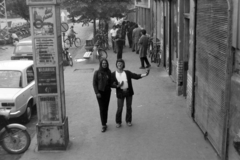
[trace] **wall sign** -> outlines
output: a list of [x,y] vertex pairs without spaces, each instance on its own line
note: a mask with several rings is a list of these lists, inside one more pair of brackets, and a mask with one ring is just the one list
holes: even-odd
[[36,61],[37,65],[51,65],[56,64],[56,54],[54,48],[54,38],[36,38],[35,41],[35,45]]
[[38,93],[40,94],[44,94],[57,93],[57,82],[56,71],[56,67],[37,67],[37,81]]
[[55,4],[60,3],[64,0],[27,0],[27,5],[34,5],[49,4]]
[[32,11],[33,19],[33,32],[34,36],[51,35],[55,34],[54,33],[54,24],[53,10],[53,6],[42,6],[38,7],[33,7]]
[[57,96],[40,96],[39,99],[40,104],[41,116],[42,121],[48,121],[46,122],[52,121],[50,122],[58,121],[60,120],[59,115],[58,100]]
[[135,0],[135,6],[139,7],[150,8],[150,0]]

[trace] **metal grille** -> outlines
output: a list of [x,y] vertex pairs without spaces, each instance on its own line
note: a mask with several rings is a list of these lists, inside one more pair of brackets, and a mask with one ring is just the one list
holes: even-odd
[[228,4],[226,0],[198,0],[197,3],[197,24],[196,28],[197,32],[196,49],[196,68],[197,84],[196,90],[195,117],[197,122],[203,131],[208,133],[208,138],[220,156],[222,153],[224,122],[225,101],[226,71],[227,66],[228,34]]

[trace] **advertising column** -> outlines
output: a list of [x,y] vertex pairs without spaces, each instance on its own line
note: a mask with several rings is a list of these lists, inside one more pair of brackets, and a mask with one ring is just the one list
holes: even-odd
[[35,80],[37,96],[37,102],[38,122],[36,126],[37,130],[37,138],[38,150],[66,150],[69,141],[68,120],[66,113],[64,84],[63,65],[62,52],[61,29],[60,7],[59,4],[62,0],[27,0],[27,5],[29,5],[32,41],[33,43],[33,54],[34,62]]

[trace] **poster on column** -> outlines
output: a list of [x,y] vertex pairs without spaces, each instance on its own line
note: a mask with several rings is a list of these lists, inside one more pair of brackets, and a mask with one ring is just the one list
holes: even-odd
[[37,38],[35,39],[36,57],[36,61],[37,65],[52,65],[56,64],[56,56],[54,48],[54,38]]
[[46,94],[57,93],[57,80],[56,71],[56,67],[37,67],[37,81],[38,93],[41,94]]
[[53,6],[37,6],[39,7],[34,7],[32,8],[33,22],[33,32],[34,36],[45,36],[54,35],[54,18],[53,14],[54,10],[53,11]]
[[40,95],[39,100],[40,108],[39,106],[41,113],[41,120],[47,122],[59,121],[60,120],[59,115],[58,101],[58,97],[56,96],[41,96]]

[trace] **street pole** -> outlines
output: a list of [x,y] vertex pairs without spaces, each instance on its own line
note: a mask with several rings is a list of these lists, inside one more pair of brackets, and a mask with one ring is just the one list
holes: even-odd
[[[5,35],[4,35],[5,37],[8,33],[8,27],[7,18],[6,5],[5,0],[2,0],[0,3],[0,16],[3,17],[1,16],[5,17],[6,29],[7,30]],[[1,47],[1,49],[6,49],[6,46],[5,48]],[[2,29],[1,24],[0,26],[1,31]],[[6,38],[4,37],[3,37],[4,39]]]
[[64,83],[63,60],[62,55],[61,22],[60,11],[60,4],[63,0],[26,0],[29,6],[30,20],[31,30],[33,49],[34,69],[35,73],[35,83],[37,98],[37,106],[38,122],[36,126],[37,130],[37,151],[62,150],[66,150],[69,142],[68,118],[66,115],[65,94]]

